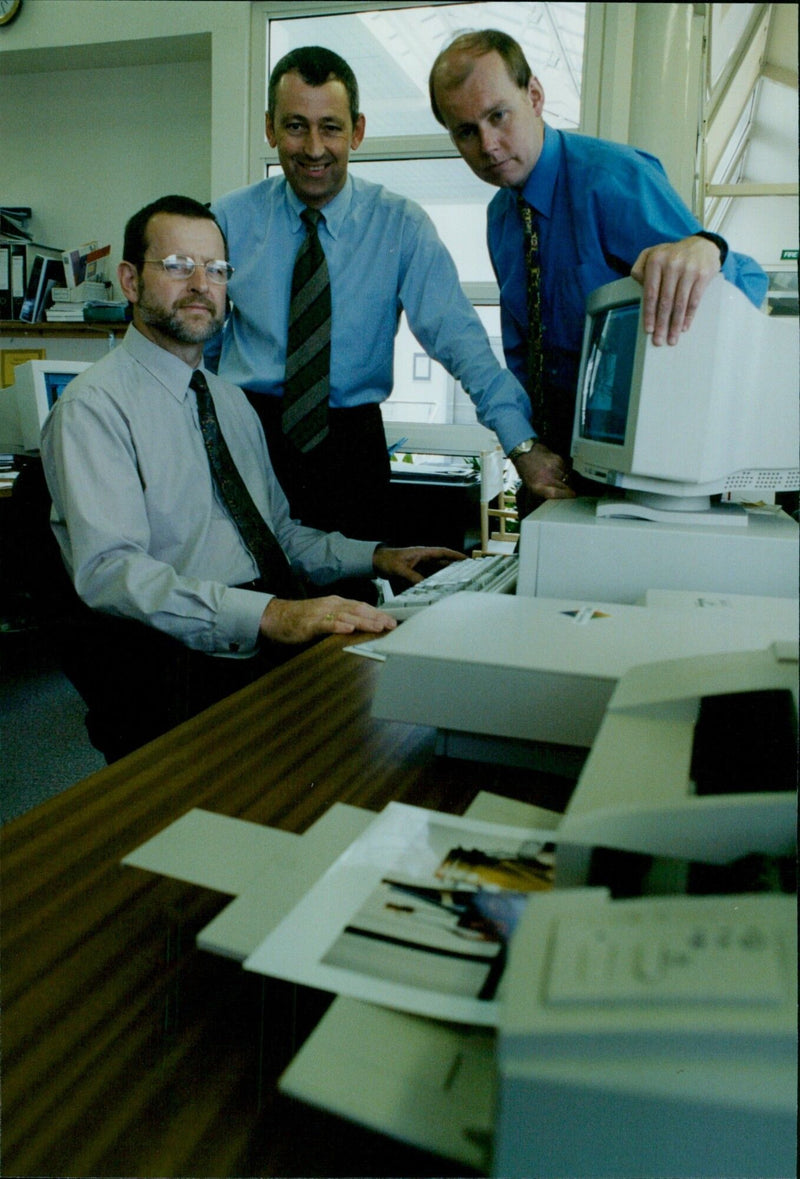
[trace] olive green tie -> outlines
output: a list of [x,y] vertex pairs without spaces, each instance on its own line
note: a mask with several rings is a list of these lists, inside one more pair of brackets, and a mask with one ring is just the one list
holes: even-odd
[[544,362],[541,308],[541,274],[539,248],[539,229],[536,214],[520,192],[517,197],[518,208],[523,226],[525,253],[528,326],[527,375],[527,388],[532,408],[532,423],[539,437],[548,445],[552,445],[552,439],[548,442],[550,431],[549,415],[544,392]]

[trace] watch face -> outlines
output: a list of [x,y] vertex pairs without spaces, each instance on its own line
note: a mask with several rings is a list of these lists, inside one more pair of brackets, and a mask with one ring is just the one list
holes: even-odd
[[15,17],[21,8],[22,0],[0,0],[0,27],[9,24]]

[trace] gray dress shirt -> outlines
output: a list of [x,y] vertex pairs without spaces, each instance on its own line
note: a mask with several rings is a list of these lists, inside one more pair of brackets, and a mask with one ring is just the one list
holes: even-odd
[[[44,470],[53,500],[52,526],[79,596],[92,608],[152,625],[195,649],[218,655],[252,655],[258,642],[260,620],[271,595],[234,588],[258,577],[258,569],[220,498],[212,477],[199,425],[195,396],[188,386],[193,370],[177,357],[152,343],[132,326],[119,346],[69,384],[44,424],[41,446]],[[371,576],[375,542],[359,541],[305,527],[290,519],[287,501],[273,474],[259,421],[241,390],[211,373],[206,373],[221,427],[237,466],[255,502],[275,534],[294,569],[321,585],[344,577]]]

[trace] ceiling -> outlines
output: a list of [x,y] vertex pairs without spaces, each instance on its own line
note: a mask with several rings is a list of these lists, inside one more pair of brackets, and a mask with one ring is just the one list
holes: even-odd
[[2,53],[2,73],[8,75],[97,68],[99,63],[103,68],[135,67],[140,65],[167,64],[207,60],[211,60],[211,33],[200,33],[165,37],[109,42],[62,46],[50,46],[42,49],[10,50]]

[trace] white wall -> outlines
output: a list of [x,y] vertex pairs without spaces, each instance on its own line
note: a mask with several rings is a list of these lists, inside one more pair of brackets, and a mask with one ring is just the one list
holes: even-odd
[[[210,62],[198,62],[15,75],[0,82],[0,107],[3,111],[3,154],[15,164],[4,177],[2,198],[11,205],[31,205],[34,214],[28,226],[36,241],[65,250],[92,238],[112,243],[113,270],[121,256],[123,223],[128,214],[167,191],[186,193],[202,201],[210,200]],[[85,121],[83,111],[93,112]],[[13,88],[13,103],[7,92]]]
[[3,201],[31,206],[35,212],[34,233],[47,244],[68,247],[94,237],[112,241],[117,262],[124,219],[147,201],[167,191],[184,191],[204,201],[247,182],[250,64],[250,3],[233,0],[54,0],[25,0],[22,12],[0,37],[0,110],[2,114]]
[[733,248],[746,252],[766,266],[780,260],[782,249],[798,249],[798,202],[796,197],[738,198],[732,202],[721,231]]
[[[20,16],[4,31],[0,40],[0,77],[30,59],[30,69],[67,69],[70,59],[83,58],[82,65],[100,68],[113,64],[168,63],[176,59],[170,52],[170,39],[174,37],[180,53],[181,40],[207,34],[210,41],[211,83],[211,190],[215,196],[245,183],[249,120],[250,48],[250,4],[243,0],[94,0],[26,0]],[[76,119],[88,128],[98,118],[116,119],[112,103],[101,110],[54,111],[54,135],[60,118]],[[167,106],[159,112],[162,121],[171,117]]]

